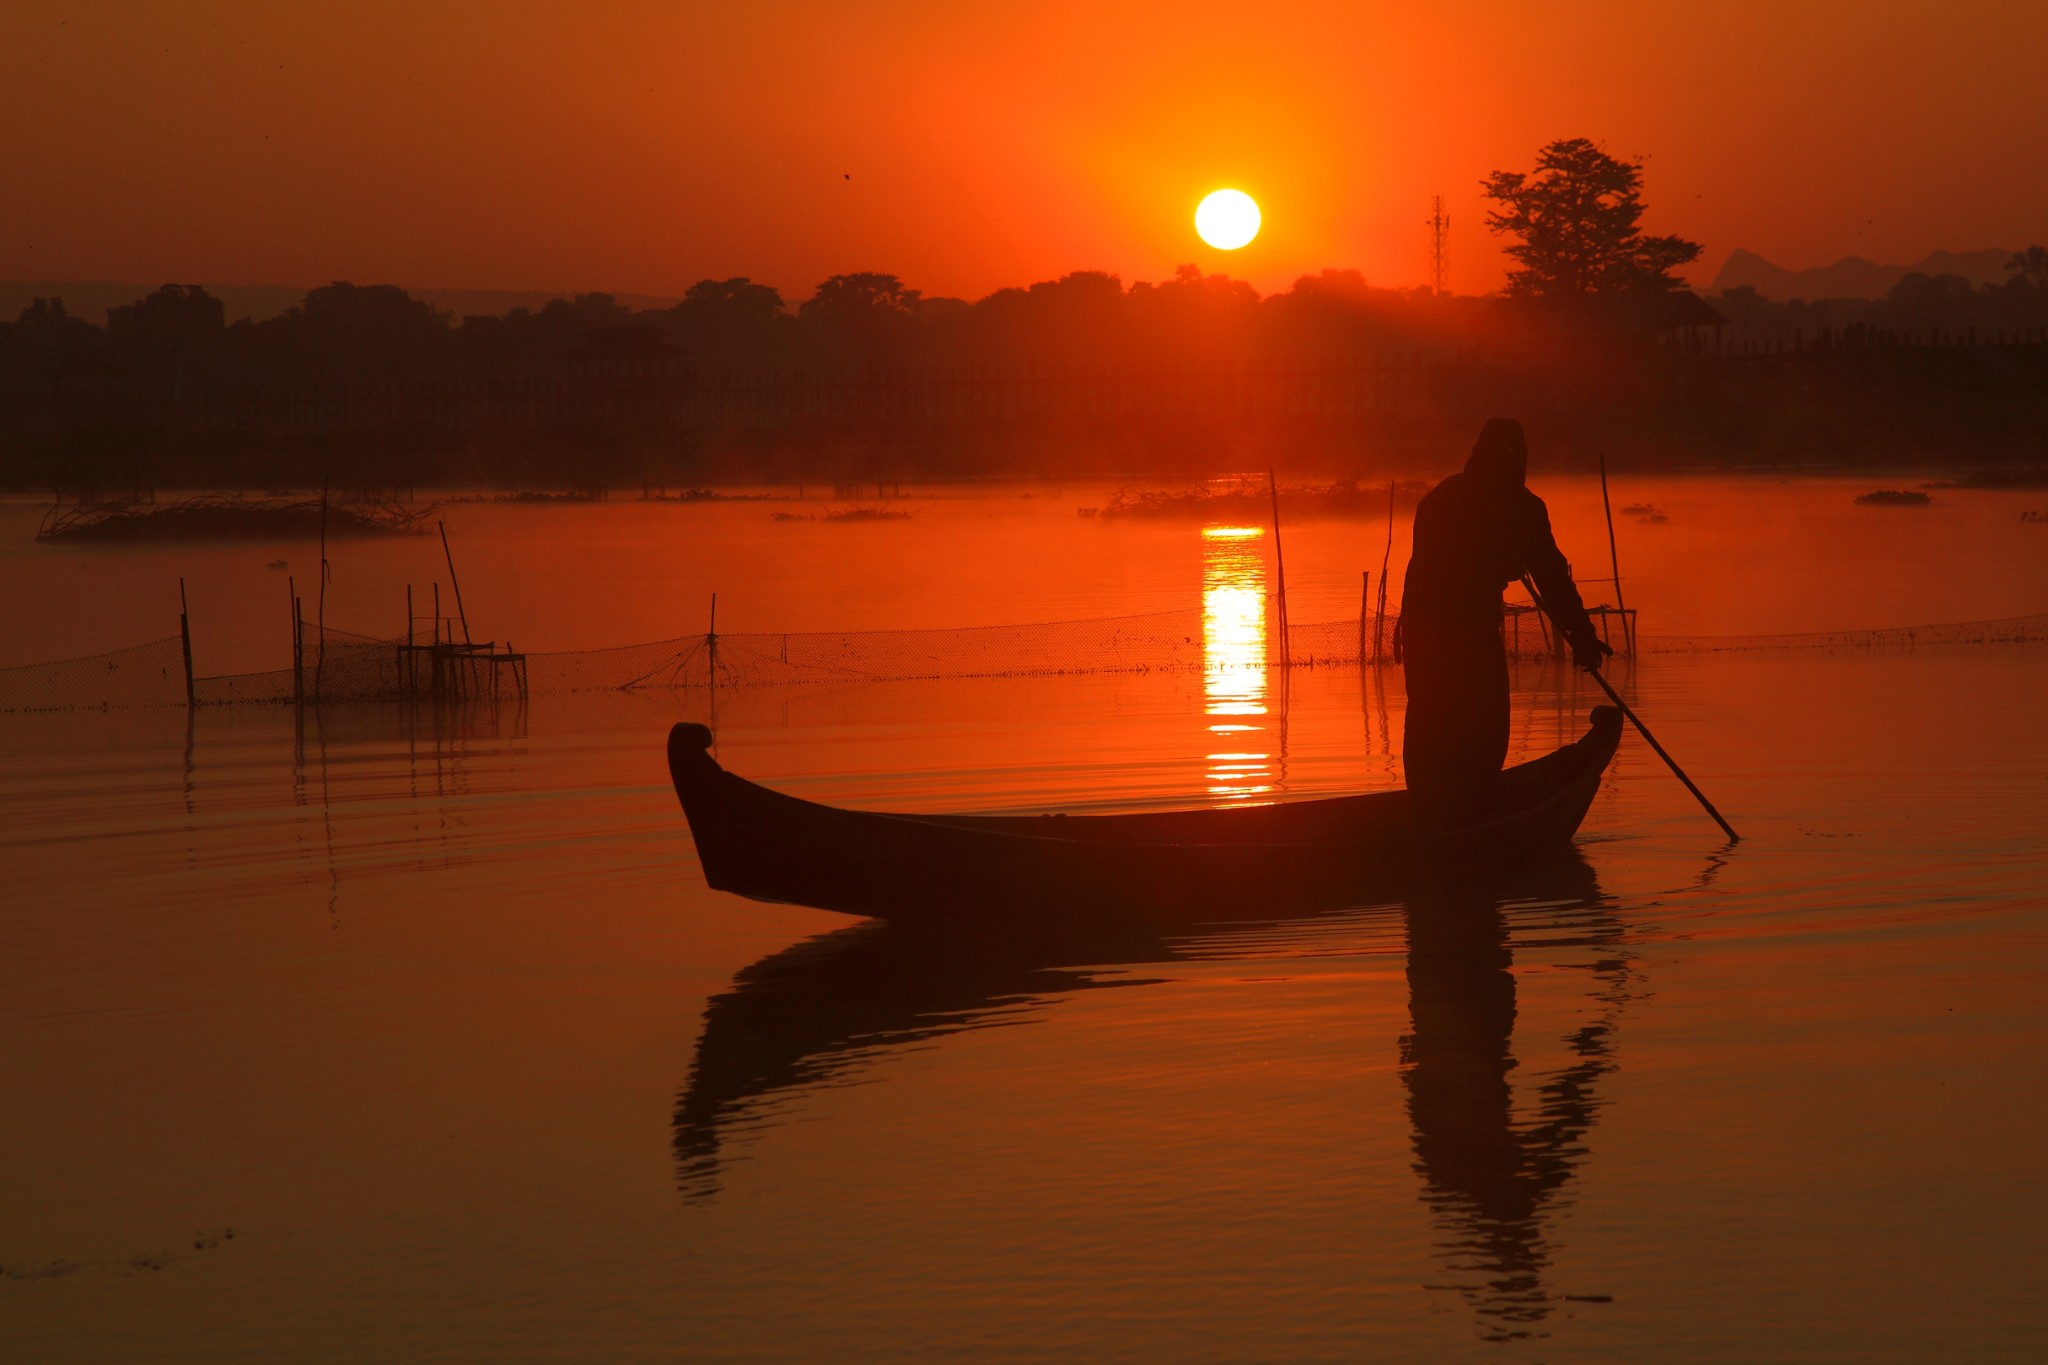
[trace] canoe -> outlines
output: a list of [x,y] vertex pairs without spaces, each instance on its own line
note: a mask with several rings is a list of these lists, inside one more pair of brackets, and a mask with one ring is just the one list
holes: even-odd
[[701,724],[677,723],[667,739],[669,768],[709,886],[743,896],[890,920],[955,922],[981,917],[1126,913],[1146,920],[1196,921],[1244,912],[1349,904],[1400,893],[1417,878],[1500,865],[1567,848],[1587,812],[1622,731],[1618,710],[1596,707],[1583,737],[1539,759],[1503,770],[1494,806],[1484,821],[1458,828],[1433,827],[1417,818],[1406,790],[1259,805],[1110,815],[917,815],[850,810],[803,800],[763,787],[725,770],[711,754],[712,732]]

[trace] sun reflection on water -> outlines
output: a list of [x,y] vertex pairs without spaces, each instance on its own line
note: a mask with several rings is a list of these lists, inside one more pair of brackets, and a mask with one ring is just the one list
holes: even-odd
[[1267,644],[1264,529],[1254,527],[1214,526],[1203,529],[1203,623],[1205,708],[1212,747],[1207,756],[1208,791],[1212,796],[1240,801],[1274,792],[1271,756],[1265,744],[1267,705]]

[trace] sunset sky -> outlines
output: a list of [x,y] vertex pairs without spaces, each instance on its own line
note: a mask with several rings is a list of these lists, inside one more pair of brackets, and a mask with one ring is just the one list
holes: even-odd
[[[1450,282],[1456,292],[1492,291],[1504,273],[1476,185],[1492,169],[1527,168],[1542,142],[1588,135],[1619,156],[1647,156],[1648,228],[1701,240],[1700,284],[1739,246],[1797,268],[1858,254],[1882,261],[2048,240],[2048,185],[2040,136],[2048,124],[2048,4],[1732,2],[1681,9],[1632,3],[1261,4],[763,0],[752,4],[224,0],[87,3],[12,0],[0,13],[8,73],[0,94],[0,278],[306,284],[338,279],[429,287],[590,289],[674,295],[699,278],[749,275],[799,299],[836,271],[890,270],[927,293],[968,297],[1086,267],[1157,280],[1189,260],[1274,290],[1324,266],[1356,267],[1378,285],[1427,282],[1429,196],[1441,192],[1453,219]],[[1227,184],[1250,191],[1265,211],[1265,231],[1243,252],[1219,253],[1196,240],[1190,216],[1203,193]]]

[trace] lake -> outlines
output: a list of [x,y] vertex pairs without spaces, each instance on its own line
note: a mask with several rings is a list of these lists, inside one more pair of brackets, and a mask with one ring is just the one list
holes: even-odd
[[[839,504],[452,505],[444,511],[472,625],[529,649],[583,649],[702,631],[716,591],[721,630],[892,629],[1199,610],[1205,663],[1192,670],[552,696],[459,714],[391,707],[137,709],[0,715],[0,1163],[0,1353],[12,1359],[856,1359],[2039,1360],[2048,1344],[2035,1304],[2048,1262],[2043,967],[2048,927],[2048,647],[1650,653],[1612,676],[1745,837],[1731,848],[1642,743],[1627,738],[1582,831],[1577,858],[1479,902],[1452,890],[1309,917],[1052,947],[941,938],[706,890],[661,759],[669,723],[710,721],[730,769],[814,799],[910,810],[1134,809],[1278,799],[1400,785],[1399,670],[1273,668],[1270,531],[1079,516],[1115,490],[1044,485],[902,498],[900,521],[773,521]],[[2042,495],[1938,491],[1928,508],[1855,507],[1881,479],[1688,476],[1616,481],[1623,586],[1646,635],[1763,635],[1967,620],[2048,611],[2048,529],[2018,520]],[[175,634],[177,576],[186,576],[202,673],[284,664],[287,573],[310,602],[317,552],[305,544],[79,550],[33,545],[34,507],[0,505],[9,665]],[[1385,521],[1301,519],[1284,527],[1293,618],[1355,620],[1363,570],[1379,578]],[[337,544],[327,619],[351,631],[397,633],[406,583],[451,594],[437,539]],[[1567,668],[1517,668],[1513,762],[1574,738],[1599,694]],[[1538,477],[1563,544],[1588,579],[1608,573],[1597,483]]]

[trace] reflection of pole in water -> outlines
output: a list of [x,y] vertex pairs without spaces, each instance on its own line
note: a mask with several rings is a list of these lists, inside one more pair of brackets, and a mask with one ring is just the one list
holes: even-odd
[[1283,687],[1286,679],[1286,673],[1291,670],[1291,642],[1289,634],[1289,619],[1276,476],[1269,466],[1269,491],[1271,495],[1273,543],[1278,609],[1278,634],[1280,649]]
[[1212,749],[1207,755],[1208,790],[1212,796],[1240,799],[1268,794],[1274,789],[1271,754],[1258,744],[1266,730],[1268,675],[1265,564],[1262,548],[1263,528],[1220,526],[1203,529],[1203,611],[1204,701]]

